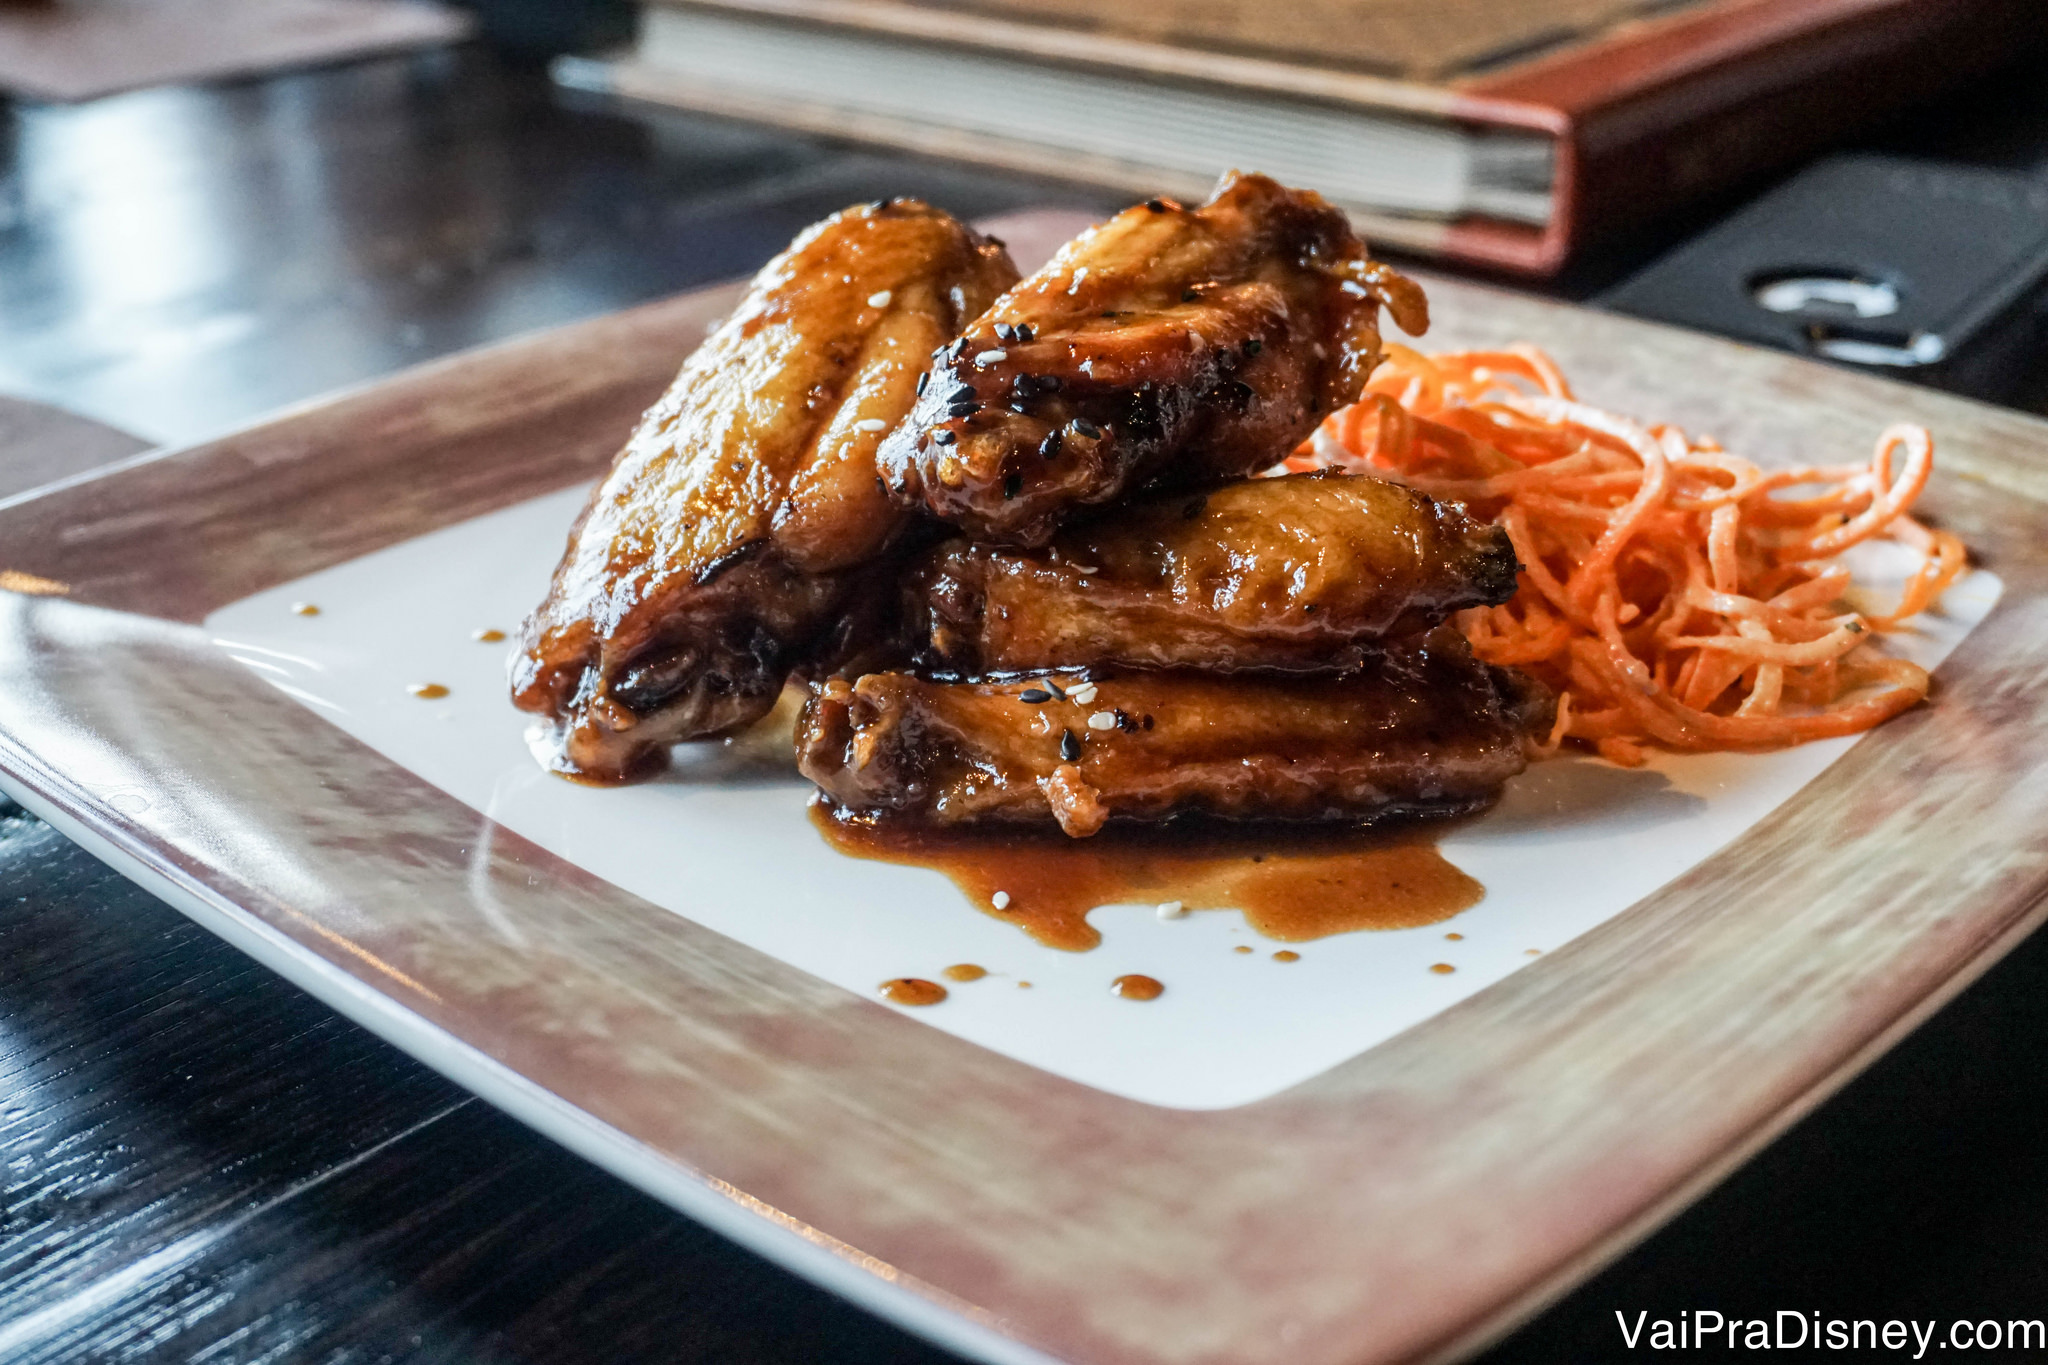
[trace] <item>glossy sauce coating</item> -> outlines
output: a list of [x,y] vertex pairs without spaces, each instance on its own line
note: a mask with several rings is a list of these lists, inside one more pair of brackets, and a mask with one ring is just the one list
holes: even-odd
[[[1092,950],[1102,938],[1087,916],[1098,906],[1180,899],[1193,909],[1240,909],[1251,927],[1271,940],[1302,942],[1353,931],[1410,928],[1440,922],[1479,902],[1485,888],[1444,858],[1436,847],[1441,825],[1415,823],[1378,830],[1317,831],[1270,827],[1149,830],[1119,827],[1086,842],[1047,833],[913,830],[842,817],[822,802],[812,803],[813,820],[830,843],[848,856],[935,869],[947,875],[979,910],[1018,927],[1046,946],[1072,951]],[[1006,887],[1010,899],[1003,910],[992,909],[993,892]]]
[[554,722],[554,768],[598,780],[624,780],[647,770],[672,743],[736,729],[768,710],[790,672],[906,526],[906,513],[892,504],[875,478],[875,447],[910,408],[927,357],[1017,278],[1004,250],[927,204],[895,199],[842,212],[809,229],[758,275],[745,299],[687,362],[665,396],[647,412],[582,515],[541,607],[525,628],[511,678],[515,703]]
[[1515,593],[1519,565],[1505,529],[1475,522],[1459,508],[1381,479],[1334,474],[1304,474],[1245,481],[1201,493],[1152,494],[1062,533],[1043,549],[1019,551],[954,539],[925,554],[905,580],[904,613],[912,646],[930,666],[968,675],[1063,667],[1193,668],[1212,671],[1270,670],[1331,672],[1358,666],[1365,650],[1384,637],[1412,635],[1469,606],[1502,604]]
[[815,685],[796,732],[799,769],[849,810],[914,818],[940,827],[988,823],[1056,824],[1071,837],[1090,837],[1112,817],[1157,820],[1192,811],[1235,819],[1354,820],[1401,811],[1447,813],[1485,804],[1526,762],[1526,744],[1549,729],[1549,698],[1475,661],[1463,636],[1447,625],[1344,676],[1303,678],[1121,671],[1082,685],[1029,678],[989,683],[947,683],[895,672]]
[[1314,193],[1288,189],[1267,177],[1232,172],[1207,203],[1192,209],[1160,199],[1133,208],[1072,240],[1045,268],[1004,296],[935,359],[914,415],[881,448],[878,467],[900,503],[925,509],[981,541],[1042,545],[1068,517],[1156,479],[1182,484],[1240,477],[1282,459],[1326,413],[1356,400],[1382,355],[1378,318],[1385,303],[1411,333],[1427,327],[1426,305],[1414,285],[1370,261],[1343,213]]

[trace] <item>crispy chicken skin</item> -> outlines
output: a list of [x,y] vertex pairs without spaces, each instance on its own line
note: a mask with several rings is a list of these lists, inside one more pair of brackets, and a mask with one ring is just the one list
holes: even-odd
[[1306,436],[1323,414],[1355,401],[1382,356],[1378,318],[1383,303],[1411,334],[1427,327],[1426,303],[1415,285],[1370,261],[1343,214],[1314,193],[1288,189],[1265,176],[1231,173],[1207,204],[1191,209],[1156,198],[1078,236],[1038,273],[1009,292],[933,360],[928,382],[913,415],[882,444],[879,467],[900,504],[925,508],[980,541],[1043,545],[1074,510],[1107,502],[1152,480],[1186,483],[1237,477],[1274,463]]
[[1458,507],[1384,480],[1331,473],[1249,480],[1202,493],[1154,493],[1100,520],[1071,527],[1040,550],[1005,549],[954,539],[932,549],[906,577],[903,614],[912,647],[926,667],[967,676],[1063,667],[1194,668],[1217,671],[1330,671],[1357,667],[1374,641],[1415,633],[1468,606],[1504,603],[1516,589],[1518,564],[1505,530],[1475,522]]
[[511,675],[515,703],[552,721],[552,766],[600,782],[622,780],[658,762],[669,744],[742,726],[770,709],[796,657],[832,620],[904,528],[910,513],[887,497],[876,477],[875,447],[909,410],[927,358],[1018,278],[1003,248],[926,204],[898,199],[846,210],[808,229],[758,275],[745,299],[685,365],[665,396],[646,414],[576,525],[545,601],[527,623]]
[[[1390,651],[1350,674],[1314,679],[1148,672],[1104,674],[1086,701],[1077,699],[1071,675],[1054,696],[1043,680],[951,684],[894,672],[815,683],[797,729],[798,766],[832,800],[849,811],[949,826],[986,822],[1056,822],[1071,837],[1091,836],[1111,817],[1156,820],[1187,811],[1229,818],[1322,820],[1469,809],[1487,803],[1526,762],[1528,745],[1549,729],[1552,701],[1536,683],[1478,662],[1457,630],[1446,625]],[[1088,724],[1099,713],[1115,721],[1107,730]]]

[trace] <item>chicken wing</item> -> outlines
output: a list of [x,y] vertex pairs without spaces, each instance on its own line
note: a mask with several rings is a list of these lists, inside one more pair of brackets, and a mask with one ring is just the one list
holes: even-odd
[[1040,550],[1002,549],[955,539],[933,548],[906,577],[904,616],[912,646],[927,667],[965,675],[1095,666],[1309,672],[1355,668],[1375,641],[1425,629],[1464,607],[1505,602],[1516,590],[1518,564],[1505,530],[1475,522],[1458,507],[1382,480],[1336,474],[1306,474],[1238,482],[1209,492],[1153,494],[1100,520],[1069,528]]
[[760,273],[740,306],[686,363],[670,390],[644,417],[577,524],[544,602],[527,623],[511,680],[516,704],[549,720],[552,767],[595,780],[622,780],[660,760],[668,744],[741,726],[769,710],[806,643],[828,628],[848,596],[895,541],[911,514],[888,498],[875,476],[875,447],[911,407],[926,358],[1018,278],[1003,248],[922,202],[891,200],[844,211],[809,229]]
[[1444,626],[1376,658],[1352,674],[1313,680],[1143,672],[1106,674],[1088,685],[1076,679],[951,684],[894,672],[815,684],[796,732],[799,768],[843,808],[954,827],[980,822],[1056,822],[1070,837],[1093,835],[1112,816],[1152,821],[1183,812],[1256,819],[1360,819],[1395,813],[1456,811],[1484,804],[1525,764],[1529,743],[1549,728],[1552,700],[1539,684],[1478,662],[1455,627]]
[[1353,402],[1382,357],[1378,317],[1383,303],[1411,334],[1427,326],[1426,303],[1415,285],[1370,261],[1343,214],[1314,193],[1287,189],[1265,176],[1232,173],[1208,203],[1192,210],[1157,198],[1079,236],[1037,274],[1005,295],[935,360],[916,411],[882,444],[880,470],[901,504],[923,507],[979,540],[1031,546],[1045,543],[1072,510],[1110,501],[1152,479],[1192,483],[1241,476],[1275,462],[1307,435],[1322,414]]

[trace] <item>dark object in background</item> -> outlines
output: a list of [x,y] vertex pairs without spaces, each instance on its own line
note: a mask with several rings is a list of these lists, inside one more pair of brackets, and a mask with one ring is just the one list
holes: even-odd
[[454,0],[459,5],[476,13],[485,40],[503,52],[524,58],[544,58],[566,53],[590,52],[631,42],[635,32],[637,11],[631,0]]
[[2008,173],[1866,154],[1827,158],[1594,300],[1598,307],[1716,333],[1994,401],[2013,401],[2043,364],[2044,338],[2048,338],[2048,183]]

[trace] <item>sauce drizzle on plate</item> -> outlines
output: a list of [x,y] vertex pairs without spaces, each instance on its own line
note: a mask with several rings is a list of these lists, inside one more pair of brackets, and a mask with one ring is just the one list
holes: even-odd
[[1271,940],[1302,942],[1346,932],[1419,927],[1443,921],[1479,902],[1485,889],[1438,852],[1441,821],[1365,830],[1198,826],[1162,829],[1112,828],[1086,840],[1040,831],[939,831],[847,818],[818,801],[811,816],[828,842],[848,856],[935,869],[947,875],[975,906],[1054,948],[1084,952],[1102,941],[1087,915],[1097,906],[1182,901],[1191,909],[1239,909],[1253,928]]

